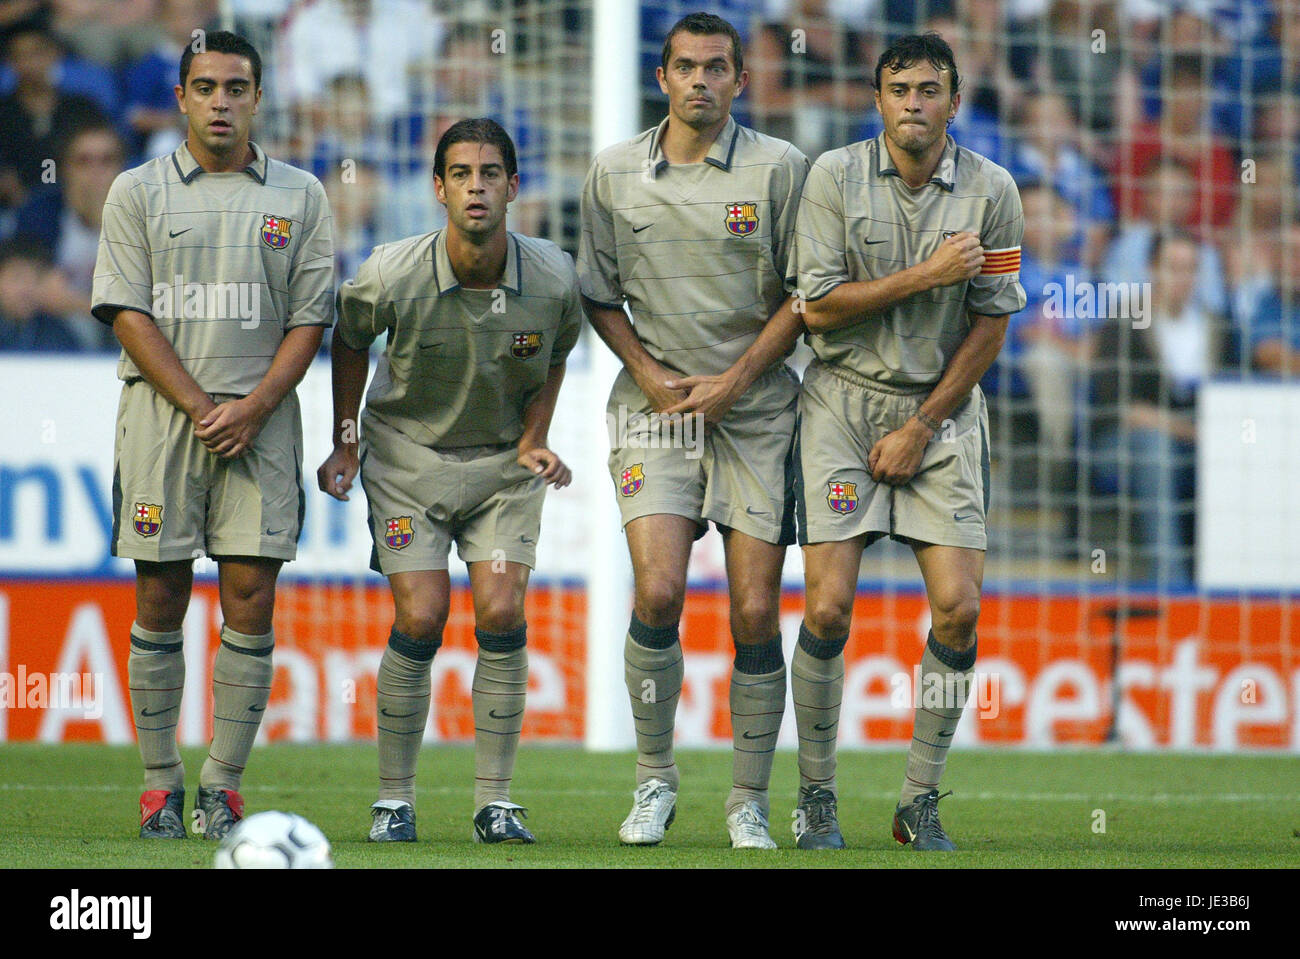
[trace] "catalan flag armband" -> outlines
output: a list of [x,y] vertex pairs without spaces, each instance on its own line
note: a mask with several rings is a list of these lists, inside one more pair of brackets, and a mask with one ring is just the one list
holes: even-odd
[[980,275],[989,276],[996,276],[1013,275],[1019,273],[1021,257],[1021,247],[1016,247],[985,251],[985,261],[980,271]]

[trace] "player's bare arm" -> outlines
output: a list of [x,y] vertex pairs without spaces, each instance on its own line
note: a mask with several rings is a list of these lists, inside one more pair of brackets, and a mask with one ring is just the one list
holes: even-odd
[[654,410],[661,413],[685,399],[686,391],[667,387],[669,381],[678,378],[676,374],[663,366],[647,351],[637,336],[630,320],[624,310],[601,305],[583,296],[584,309],[593,327],[602,340],[617,356],[649,401]]
[[670,379],[665,385],[670,388],[688,391],[686,398],[663,412],[667,413],[702,414],[707,425],[721,421],[731,407],[748,389],[757,377],[787,355],[805,329],[801,316],[796,312],[794,299],[788,297],[771,317],[757,339],[735,363],[720,375],[701,375]]
[[357,427],[361,400],[369,370],[369,350],[357,350],[347,346],[337,334],[331,343],[331,363],[334,421],[332,453],[317,470],[318,488],[342,502],[349,500],[348,494],[359,471],[359,441]]
[[164,337],[151,317],[139,311],[125,309],[118,312],[112,326],[114,334],[145,379],[163,398],[186,414],[196,426],[216,405],[183,366],[171,343]]
[[825,333],[861,322],[870,315],[885,309],[910,296],[936,288],[965,282],[977,275],[984,262],[984,249],[975,233],[963,232],[946,238],[926,261],[877,280],[842,283],[824,297],[806,303],[804,321],[810,333]]
[[908,482],[919,468],[925,448],[936,432],[918,417],[923,417],[932,423],[941,423],[969,396],[971,391],[995,360],[1003,345],[1010,315],[992,316],[971,313],[971,327],[940,380],[919,409],[919,416],[913,417],[900,429],[887,434],[875,444],[869,454],[868,465],[877,481],[897,485]]
[[571,472],[558,455],[548,448],[548,434],[556,403],[565,372],[565,363],[558,363],[550,368],[545,383],[524,411],[524,431],[519,441],[517,462],[521,465],[538,475],[548,484],[552,484],[558,489],[568,486],[572,477]]
[[251,446],[268,418],[286,396],[301,380],[320,347],[324,328],[318,325],[298,327],[288,330],[273,359],[270,368],[254,390],[246,396],[220,404],[206,414],[194,433],[209,450],[227,459],[238,457]]

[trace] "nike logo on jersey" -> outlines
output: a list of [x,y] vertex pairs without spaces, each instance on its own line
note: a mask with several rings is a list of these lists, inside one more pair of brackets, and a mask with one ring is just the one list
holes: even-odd
[[527,537],[521,533],[520,542],[526,545],[532,545],[535,541],[531,538]]
[[828,724],[815,724],[813,728],[818,731],[827,731],[835,727],[837,725],[836,721]]
[[954,513],[953,516],[954,521],[958,521],[958,522],[974,518],[974,514],[962,514]]
[[489,711],[489,716],[492,718],[502,720],[512,718],[521,715],[523,711],[522,709],[513,714],[503,715],[497,714],[494,709]]
[[753,735],[748,731],[744,732],[742,736],[743,739],[750,740],[759,739],[777,735],[780,730],[775,730],[770,732]]
[[265,535],[272,536],[278,535],[284,533],[287,528],[282,528],[278,530],[272,530],[268,527],[265,532]]
[[171,707],[171,708],[154,711],[151,711],[147,708],[142,708],[140,712],[141,717],[152,717],[160,715],[167,712],[176,707]]
[[769,515],[765,512],[755,510],[751,507],[747,506],[746,511],[749,515],[760,516],[766,516]]
[[647,224],[637,227],[633,227],[632,230],[633,234],[638,233],[648,228],[654,224],[652,222],[651,224]]
[[888,241],[884,239],[879,240],[864,240],[864,245],[875,245],[886,242]]
[[380,712],[383,716],[391,718],[407,718],[416,715],[416,710],[405,714],[395,714],[391,713],[385,708],[381,708]]
[[178,231],[169,231],[169,235],[171,238],[175,238],[193,229],[194,228],[188,228]]

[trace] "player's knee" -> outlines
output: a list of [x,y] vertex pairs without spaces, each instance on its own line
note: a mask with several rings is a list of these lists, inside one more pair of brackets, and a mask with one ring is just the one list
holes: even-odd
[[828,639],[847,636],[850,627],[852,611],[852,598],[830,597],[819,596],[810,598],[805,615],[805,620],[812,631],[819,637]]
[[394,626],[397,631],[417,641],[424,642],[434,641],[440,639],[446,624],[448,610],[435,604],[425,603],[397,609],[394,618]]
[[973,642],[980,610],[980,599],[977,593],[966,593],[945,597],[932,603],[932,627],[936,635],[948,645],[959,650],[968,647]]
[[647,625],[656,627],[676,624],[680,619],[684,603],[684,589],[677,583],[663,579],[651,579],[637,584],[635,610],[639,619]]
[[492,633],[508,633],[523,625],[525,621],[523,604],[511,596],[492,598],[481,604],[476,610],[475,628]]
[[731,609],[731,627],[734,638],[739,642],[750,643],[766,642],[779,632],[779,618],[776,604],[767,597],[747,597],[738,601],[733,601]]
[[192,580],[188,569],[171,569],[159,566],[138,570],[136,594],[137,606],[136,620],[147,629],[163,632],[169,632],[180,628],[189,603]]
[[147,629],[162,632],[169,632],[181,628],[188,606],[189,594],[168,593],[159,591],[141,591],[137,593],[137,605],[136,620]]

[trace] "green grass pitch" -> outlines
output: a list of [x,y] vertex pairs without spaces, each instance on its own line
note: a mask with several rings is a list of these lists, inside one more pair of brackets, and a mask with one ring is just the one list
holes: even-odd
[[[254,750],[243,790],[249,813],[270,808],[300,813],[321,827],[333,844],[336,865],[345,868],[390,867],[675,867],[1076,867],[1295,867],[1300,850],[1300,764],[1294,756],[1148,755],[1102,752],[957,751],[950,757],[944,787],[955,791],[939,808],[959,851],[948,855],[919,855],[893,842],[888,828],[903,764],[904,750],[841,753],[839,769],[840,819],[850,849],[837,854],[794,850],[789,818],[797,783],[794,754],[778,752],[773,784],[772,833],[781,848],[774,852],[729,850],[722,807],[731,780],[729,751],[684,751],[677,754],[683,782],[675,824],[658,848],[621,848],[615,831],[630,806],[634,759],[628,754],[589,754],[577,749],[531,746],[520,750],[513,799],[530,807],[528,823],[540,839],[536,846],[476,846],[471,839],[472,749],[456,745],[425,748],[419,765],[418,844],[381,846],[364,842],[377,778],[374,745],[266,746]],[[192,837],[186,841],[144,842],[136,837],[141,772],[135,747],[11,744],[0,747],[0,867],[209,867],[216,844]],[[188,816],[204,751],[186,749]]]

